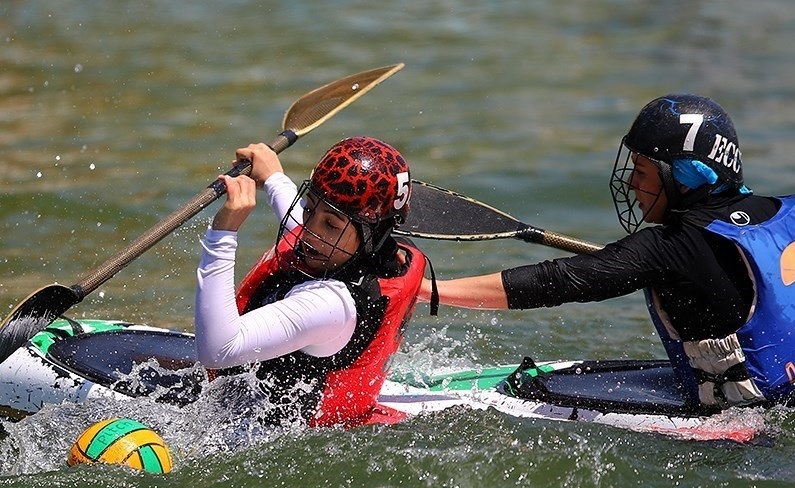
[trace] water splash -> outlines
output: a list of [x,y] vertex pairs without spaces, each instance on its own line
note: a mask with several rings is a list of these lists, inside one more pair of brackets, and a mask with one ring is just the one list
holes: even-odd
[[[219,378],[210,383],[201,381],[202,391],[192,403],[181,407],[174,404],[175,396],[173,389],[159,388],[148,396],[124,399],[106,397],[93,399],[80,403],[46,404],[40,411],[17,422],[3,421],[2,426],[5,433],[0,441],[0,476],[21,476],[66,469],[65,459],[73,442],[85,428],[101,420],[113,417],[127,417],[135,419],[155,430],[166,442],[174,458],[176,472],[181,467],[219,453],[229,453],[268,443],[285,434],[298,435],[306,430],[306,424],[296,407],[272,404],[265,399],[259,387],[259,381],[253,373],[247,372],[239,375]],[[154,371],[173,375],[173,370],[163,369],[153,360],[136,367],[129,375],[119,375],[117,386],[123,383],[126,391],[142,388],[146,377]],[[187,383],[195,383],[197,375],[204,371],[196,365],[180,371]],[[310,385],[299,385],[290,395],[306,392]],[[277,424],[271,423],[276,414],[281,419]],[[176,384],[177,390],[184,385]]]
[[389,377],[394,378],[407,378],[411,384],[427,384],[430,377],[464,369],[475,369],[482,367],[468,358],[466,354],[461,354],[461,350],[466,348],[466,343],[447,336],[448,326],[438,330],[434,328],[427,332],[415,342],[408,344],[404,344],[400,351],[393,356]]

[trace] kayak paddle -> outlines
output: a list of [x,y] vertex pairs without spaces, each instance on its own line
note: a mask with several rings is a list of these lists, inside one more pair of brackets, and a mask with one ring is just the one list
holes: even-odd
[[[72,286],[51,284],[36,291],[16,306],[0,325],[0,363],[36,334],[130,263],[226,192],[225,184],[219,178],[184,205],[166,217],[126,247]],[[316,89],[303,96],[291,105],[283,119],[282,130],[269,145],[275,152],[279,153],[373,88],[403,68],[405,64],[401,63],[351,75]],[[232,176],[251,173],[251,161],[240,161],[238,165],[225,174]]]
[[412,201],[406,222],[402,223],[394,232],[405,236],[440,240],[471,241],[514,238],[559,249],[577,254],[593,252],[602,248],[602,246],[558,233],[549,231],[521,222],[510,215],[474,199],[437,186],[419,181],[412,180]]

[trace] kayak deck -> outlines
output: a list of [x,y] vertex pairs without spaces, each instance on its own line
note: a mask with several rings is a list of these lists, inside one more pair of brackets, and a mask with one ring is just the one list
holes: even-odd
[[[393,375],[386,382],[378,399],[381,405],[410,415],[445,409],[459,404],[481,409],[492,408],[513,416],[597,422],[637,430],[670,433],[690,438],[746,440],[756,433],[736,426],[727,429],[700,431],[708,415],[685,402],[668,361],[654,360],[564,361],[535,364],[529,357],[520,364],[446,373],[420,378]],[[193,334],[115,321],[83,320],[79,322],[60,318],[0,365],[0,413],[16,410],[32,414],[45,403],[84,400],[93,396],[112,394],[121,398],[142,396],[157,392],[157,400],[183,406],[197,399],[206,380],[205,370],[197,365]],[[75,392],[68,391],[67,384],[74,385]],[[27,401],[20,400],[26,391]]]

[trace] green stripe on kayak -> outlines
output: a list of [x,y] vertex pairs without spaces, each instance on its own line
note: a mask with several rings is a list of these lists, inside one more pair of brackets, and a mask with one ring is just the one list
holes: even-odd
[[[63,319],[57,319],[43,330],[39,332],[31,339],[31,343],[44,354],[48,353],[49,348],[53,343],[61,338],[75,335],[75,332],[70,321]],[[90,319],[79,321],[79,322],[84,331],[89,333],[109,331],[123,329],[124,325],[117,321]]]
[[[431,391],[466,391],[476,388],[481,390],[494,388],[518,369],[518,365],[509,365],[487,368],[480,370],[473,370],[437,375],[429,377],[419,378],[406,374],[393,376],[391,380],[421,388],[427,388]],[[556,369],[549,365],[542,365],[535,368],[527,369],[523,373],[532,377],[551,372]]]
[[543,373],[549,373],[555,371],[555,368],[549,365],[542,365],[535,368],[531,368],[524,371],[523,373],[528,375],[532,377],[536,377]]
[[479,371],[470,371],[435,377],[430,385],[430,391],[456,390],[489,389],[494,388],[510,374],[514,372],[518,366],[508,366],[489,368]]
[[427,388],[432,391],[455,390],[470,390],[474,388],[487,389],[495,387],[508,375],[516,370],[519,365],[510,365],[487,368],[480,370],[473,370],[421,377],[413,373],[393,374],[390,379],[397,382],[420,388]]

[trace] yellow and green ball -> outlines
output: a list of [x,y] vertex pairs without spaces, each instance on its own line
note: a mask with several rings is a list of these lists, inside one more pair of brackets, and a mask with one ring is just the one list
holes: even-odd
[[84,431],[74,443],[68,455],[67,464],[73,466],[83,463],[93,463],[97,462],[126,465],[130,467],[155,473],[167,473],[171,471],[172,461],[169,450],[162,438],[152,430],[139,422],[128,418],[111,418],[94,424]]

